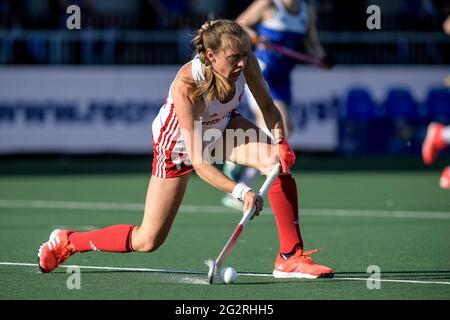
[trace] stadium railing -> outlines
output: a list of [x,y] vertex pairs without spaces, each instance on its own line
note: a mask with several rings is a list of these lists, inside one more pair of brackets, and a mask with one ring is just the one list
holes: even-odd
[[[138,64],[178,64],[183,63],[190,58],[192,49],[190,41],[195,29],[186,29],[174,31],[129,31],[113,29],[96,30],[87,28],[79,31],[60,30],[56,31],[47,31],[12,29],[0,29],[0,64]],[[338,64],[450,64],[450,43],[447,36],[442,32],[387,32],[381,31],[367,32],[323,31],[319,35],[328,53],[333,56]]]

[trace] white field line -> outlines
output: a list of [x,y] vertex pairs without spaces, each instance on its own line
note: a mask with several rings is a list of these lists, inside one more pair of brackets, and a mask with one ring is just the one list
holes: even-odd
[[[89,269],[109,271],[141,272],[158,273],[184,274],[199,275],[207,275],[207,272],[206,272],[175,270],[161,269],[139,268],[106,267],[94,266],[63,265],[59,268],[70,268],[77,267],[81,269]],[[450,285],[450,282],[434,281],[429,281],[390,279],[379,279],[375,280],[375,281],[386,282],[398,283],[417,284],[429,284]],[[370,280],[371,284],[374,280],[370,278],[344,277],[335,276],[335,277],[329,280],[358,281],[362,281],[366,282]],[[4,262],[0,262],[0,266],[26,266],[38,268],[38,264],[26,263]],[[237,274],[240,276],[270,277],[274,277],[269,273],[252,273],[245,272]],[[330,279],[318,279],[325,282]]]
[[[70,201],[25,200],[18,200],[0,199],[0,208],[42,209],[75,210],[93,210],[116,211],[134,211],[143,212],[145,204],[133,203],[92,202]],[[450,219],[450,212],[424,211],[381,210],[359,209],[339,209],[301,208],[301,214],[308,216],[367,217],[374,218],[391,218],[436,219]],[[239,212],[221,206],[201,205],[182,205],[180,209],[180,213],[237,213]]]

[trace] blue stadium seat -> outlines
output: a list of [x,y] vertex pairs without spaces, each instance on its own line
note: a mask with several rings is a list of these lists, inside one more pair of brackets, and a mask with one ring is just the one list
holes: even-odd
[[384,116],[384,121],[386,133],[386,144],[384,152],[390,154],[417,154],[420,150],[422,140],[420,137],[420,127],[422,119],[419,110],[419,105],[414,99],[411,93],[407,88],[401,87],[393,87],[390,88],[383,104],[385,113]]
[[370,154],[383,152],[385,143],[386,130],[383,125],[379,108],[372,97],[368,89],[364,87],[354,87],[349,90],[346,98],[343,104],[343,111],[340,118],[339,127],[340,144],[339,148],[341,153],[346,154]]
[[450,93],[449,89],[443,88],[432,88],[428,93],[425,103],[425,106],[427,110],[428,119],[437,121],[441,120],[450,119]]
[[415,119],[419,117],[419,113],[418,104],[414,99],[408,89],[400,87],[396,87],[389,90],[387,97],[384,103],[385,116],[388,118],[395,119],[399,118],[406,119]]
[[367,89],[362,87],[356,87],[349,90],[344,107],[344,118],[351,119],[369,119],[377,117],[376,106],[372,97]]

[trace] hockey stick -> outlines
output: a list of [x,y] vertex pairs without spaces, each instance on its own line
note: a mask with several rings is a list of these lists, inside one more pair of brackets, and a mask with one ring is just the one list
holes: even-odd
[[[233,232],[231,236],[218,256],[215,261],[210,259],[205,261],[209,268],[208,277],[209,283],[212,284],[214,280],[215,275],[220,269],[226,257],[229,253],[233,247],[245,226],[253,215],[255,210],[255,205],[246,212],[237,226]],[[277,163],[272,170],[261,187],[258,194],[261,198],[264,196],[276,177],[278,176],[280,169],[281,164]]]
[[325,67],[325,65],[321,60],[300,52],[291,49],[274,43],[270,43],[267,48],[271,48],[276,51],[286,56],[297,60],[298,61],[308,63],[323,68]]

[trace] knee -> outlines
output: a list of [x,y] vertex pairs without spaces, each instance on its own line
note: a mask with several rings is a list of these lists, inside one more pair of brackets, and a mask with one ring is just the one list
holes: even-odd
[[144,242],[137,243],[133,243],[133,247],[134,251],[140,252],[144,252],[148,253],[156,251],[161,245],[162,245],[163,241],[142,241]]
[[143,235],[138,233],[133,236],[132,242],[133,250],[137,252],[147,252],[147,253],[156,251],[164,242],[165,238],[161,237],[155,237],[147,235]]
[[149,243],[145,243],[140,249],[139,251],[148,253],[156,251],[161,245],[163,243],[150,242]]

